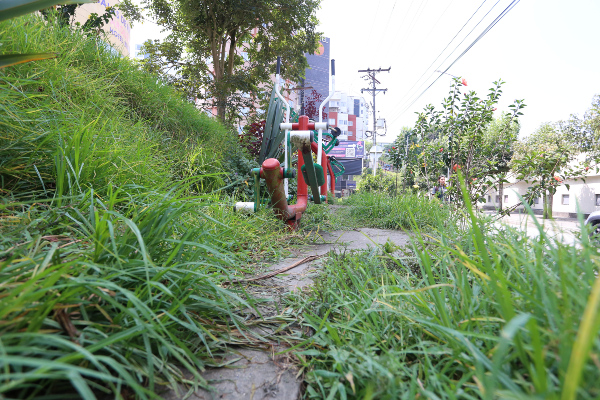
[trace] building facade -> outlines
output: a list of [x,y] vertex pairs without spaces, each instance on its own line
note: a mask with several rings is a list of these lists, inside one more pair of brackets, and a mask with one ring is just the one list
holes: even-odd
[[[117,8],[114,16],[103,28],[107,34],[111,47],[124,56],[129,56],[130,52],[130,43],[131,25]],[[84,4],[77,8],[74,19],[74,23],[79,23],[82,25],[87,21],[89,16],[93,13],[99,15],[103,15],[108,7],[116,6],[120,0],[101,0],[96,3]]]
[[[576,180],[567,180],[563,183],[570,185],[568,189],[565,184],[558,186],[552,200],[552,208],[553,216],[558,217],[576,217],[578,211],[587,216],[592,212],[596,211],[600,211],[600,175],[594,173],[590,173],[585,177],[585,181],[580,179]],[[518,181],[513,177],[508,179],[509,183],[505,184],[501,195],[497,189],[488,191],[485,195],[484,209],[498,209],[500,202],[500,196],[502,196],[502,208],[509,208],[518,205],[517,209],[525,209],[521,204],[520,197],[524,196],[532,185],[523,181]],[[542,214],[543,210],[543,198],[535,198],[531,207],[535,214]]]

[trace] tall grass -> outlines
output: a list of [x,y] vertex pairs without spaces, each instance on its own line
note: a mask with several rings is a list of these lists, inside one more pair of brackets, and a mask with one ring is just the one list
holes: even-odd
[[[391,398],[482,399],[508,398],[515,399],[594,399],[600,396],[598,382],[600,377],[598,328],[600,324],[599,309],[600,284],[597,277],[600,258],[597,248],[590,244],[585,233],[577,246],[567,245],[546,235],[541,227],[539,238],[532,239],[513,229],[486,229],[486,223],[471,213],[469,224],[459,237],[456,230],[448,232],[441,220],[434,232],[425,232],[416,227],[410,252],[394,256],[376,251],[340,254],[332,257],[312,290],[297,297],[291,304],[302,313],[303,324],[314,329],[315,335],[307,341],[307,348],[299,353],[302,358],[308,383],[307,398]],[[437,238],[427,242],[422,237]]]
[[[59,52],[58,59],[2,69],[0,75],[0,397],[25,399],[42,398],[156,398],[162,386],[184,381],[193,386],[208,386],[200,375],[206,365],[216,365],[232,344],[257,343],[267,340],[245,328],[243,310],[254,308],[254,299],[240,290],[224,289],[220,283],[250,271],[248,265],[263,257],[280,255],[290,238],[282,234],[283,224],[267,213],[243,217],[235,216],[228,200],[211,193],[221,187],[229,159],[240,155],[234,134],[181,99],[179,94],[150,75],[140,73],[131,61],[114,56],[102,42],[31,16],[0,23],[0,35],[3,51],[27,52],[42,49]],[[192,372],[193,380],[184,379],[183,368]]]
[[[34,52],[43,49],[59,53],[58,59],[30,63],[3,69],[0,73],[0,123],[3,128],[0,138],[0,174],[4,190],[42,190],[42,179],[47,190],[54,191],[53,180],[68,178],[54,174],[54,160],[59,147],[76,152],[79,141],[87,153],[81,155],[81,171],[87,184],[99,187],[132,183],[149,186],[198,175],[204,175],[203,190],[215,190],[222,181],[208,173],[219,172],[229,157],[241,156],[236,135],[186,102],[171,88],[150,75],[139,71],[133,61],[116,56],[104,42],[58,26],[52,20],[44,24],[36,15],[4,21],[0,26],[0,41],[4,52]],[[79,168],[65,166],[60,172],[80,173]]]
[[335,208],[310,204],[304,217],[302,225],[304,230],[329,229],[352,229],[364,227],[404,230],[411,230],[415,225],[419,228],[425,230],[436,228],[440,223],[448,229],[458,229],[464,213],[449,204],[440,202],[436,199],[432,200],[420,195],[412,194],[405,194],[396,197],[392,197],[385,193],[375,192],[359,192],[347,198],[342,199]]
[[[222,288],[218,283],[242,271],[238,265],[244,258],[234,252],[237,246],[245,245],[261,251],[255,238],[228,235],[233,231],[255,231],[261,219],[237,220],[236,228],[215,222],[211,216],[216,211],[223,213],[222,207],[210,206],[207,198],[180,200],[177,186],[167,193],[139,192],[139,186],[113,191],[103,200],[91,190],[61,208],[37,204],[14,203],[2,205],[2,251],[0,255],[0,392],[16,398],[34,398],[75,389],[86,399],[94,392],[111,392],[118,396],[126,386],[142,398],[153,397],[158,384],[168,384],[182,379],[181,367],[189,368],[200,385],[205,385],[198,371],[204,370],[205,360],[224,354],[228,345],[265,340],[243,329],[243,319],[236,313],[242,308],[253,307],[244,294]],[[264,220],[263,229],[278,229],[271,221]]]

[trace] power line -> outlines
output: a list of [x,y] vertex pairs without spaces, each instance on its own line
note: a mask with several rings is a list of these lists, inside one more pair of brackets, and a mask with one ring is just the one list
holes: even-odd
[[[389,23],[393,14],[397,1],[398,0],[395,0],[392,9],[389,16],[384,30],[383,37],[385,38],[386,33],[389,26]],[[375,54],[378,54],[382,44],[385,41],[383,40],[379,40],[378,42],[377,51],[376,50]]]
[[[409,5],[405,12],[402,12],[405,10],[400,11],[402,15],[402,19],[400,23],[395,25],[398,27],[392,34],[395,37],[399,37],[402,35],[403,38],[406,34],[407,28],[405,30],[406,25],[405,22],[413,7],[415,0],[411,0]],[[400,46],[402,45],[402,41],[398,39],[398,52],[400,52]],[[385,36],[379,40],[379,44],[385,42]]]
[[407,32],[406,40],[408,41],[417,22],[424,9],[425,9],[429,0],[425,0],[425,2],[421,2],[419,7],[413,18],[410,23]]
[[440,74],[422,93],[406,107],[401,111],[399,115],[392,120],[392,123],[402,116],[417,100],[444,74],[459,60],[482,38],[502,19],[505,15],[517,5],[520,0],[513,0],[488,26],[448,67],[443,71]]
[[377,21],[377,16],[378,12],[381,2],[381,0],[379,0],[378,4],[374,17],[373,22],[371,27],[370,32],[368,37],[371,37],[372,32],[376,21]]
[[[419,87],[417,91],[426,84],[427,80],[431,78],[437,70],[439,70],[449,57],[457,51],[457,50],[464,42],[490,13],[501,0],[497,0],[494,4],[488,11],[479,21],[469,32],[446,57],[438,66],[435,71],[432,72],[429,76]],[[414,94],[409,94],[409,99],[403,104],[410,102],[412,98],[416,95]],[[398,103],[398,105],[403,105],[402,98]],[[404,111],[400,112],[403,113]],[[402,107],[397,107],[400,108]]]
[[488,0],[484,0],[470,17],[445,47],[433,61],[424,71],[423,73],[413,85],[399,101],[398,104],[401,104],[407,96],[410,100],[410,95],[415,87],[421,80],[429,70],[442,55],[471,20],[477,13],[486,2]]
[[427,40],[439,22],[446,13],[449,8],[451,7],[455,0],[451,0],[436,21],[432,26],[430,30],[427,34],[421,41],[415,50],[408,59],[413,59],[418,49],[422,48],[423,43]]

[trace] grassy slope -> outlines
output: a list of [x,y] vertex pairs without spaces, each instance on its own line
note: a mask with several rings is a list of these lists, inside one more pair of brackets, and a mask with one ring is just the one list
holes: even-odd
[[[590,243],[585,235],[577,246],[566,245],[540,231],[540,239],[531,239],[512,229],[496,231],[484,220],[474,217],[462,228],[442,213],[432,216],[424,206],[411,208],[407,199],[382,201],[379,195],[364,194],[352,200],[357,212],[365,212],[368,204],[372,225],[389,226],[390,204],[397,214],[413,212],[416,232],[411,252],[393,255],[378,251],[339,254],[332,258],[310,292],[298,296],[290,305],[302,311],[303,324],[316,330],[307,349],[300,353],[307,371],[307,398],[413,399],[418,398],[456,399],[539,399],[594,399],[600,396],[597,383],[600,379],[598,330],[600,322],[600,280],[597,276],[600,260],[597,243]],[[436,240],[423,242],[428,237]]]
[[41,398],[51,393],[77,392],[80,397],[90,398],[93,393],[108,392],[118,397],[132,390],[139,398],[154,397],[157,385],[181,380],[178,364],[197,370],[227,350],[228,344],[261,339],[232,333],[244,329],[238,310],[252,305],[244,294],[224,289],[218,284],[233,274],[245,272],[241,266],[266,255],[277,255],[287,239],[278,235],[282,224],[267,214],[238,218],[224,200],[207,194],[223,183],[222,173],[230,158],[242,157],[233,134],[186,102],[153,77],[138,71],[131,61],[111,55],[102,44],[31,16],[0,23],[2,51],[56,51],[59,58],[0,69],[0,397]]

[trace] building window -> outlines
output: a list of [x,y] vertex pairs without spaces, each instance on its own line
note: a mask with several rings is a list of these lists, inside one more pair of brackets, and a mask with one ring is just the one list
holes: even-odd
[[353,126],[353,121],[348,121],[348,126]]
[[496,195],[495,198],[495,203],[499,203],[499,195]]
[[336,120],[334,119],[329,119],[329,125],[331,125],[335,126],[336,124]]
[[596,206],[600,206],[600,194],[596,194],[595,197],[595,204]]
[[562,194],[562,200],[561,204],[564,205],[569,205],[569,196],[568,194],[564,194],[563,196]]
[[504,203],[508,202],[508,195],[504,195]]
[[540,198],[534,198],[533,203],[533,204],[537,204],[535,205],[539,204],[540,200]]
[[491,202],[491,195],[488,195],[487,198],[487,202]]

